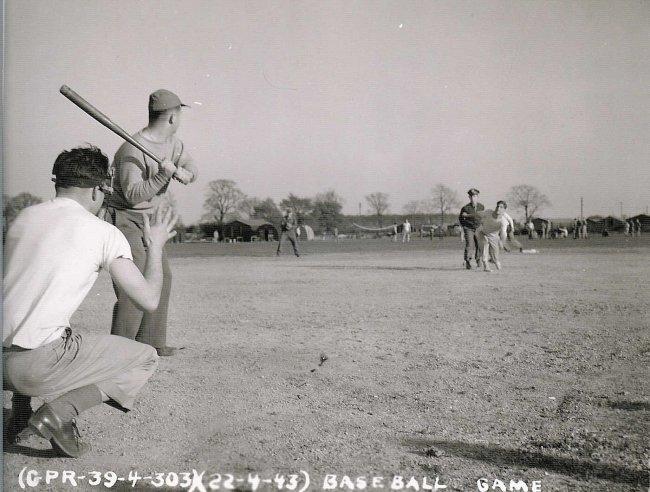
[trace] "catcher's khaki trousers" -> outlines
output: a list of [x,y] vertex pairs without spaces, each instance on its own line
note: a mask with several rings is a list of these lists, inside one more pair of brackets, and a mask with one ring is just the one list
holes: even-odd
[[32,397],[41,397],[47,401],[51,401],[73,390],[89,385],[94,385],[125,409],[130,410],[133,406],[136,395],[154,372],[158,363],[158,355],[153,347],[121,337],[109,335],[92,337],[75,332],[68,328],[61,339],[31,350],[14,347],[3,349],[3,377],[4,389]]

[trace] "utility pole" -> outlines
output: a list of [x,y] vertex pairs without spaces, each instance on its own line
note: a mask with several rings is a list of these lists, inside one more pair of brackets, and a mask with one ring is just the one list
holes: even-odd
[[623,202],[621,201],[619,202],[620,208],[620,217],[623,218]]
[[583,197],[581,197],[580,200],[580,208],[581,210],[580,215],[582,221],[584,219],[583,210]]
[[361,202],[359,202],[358,207],[359,212],[358,215],[361,216],[361,209],[362,205]]

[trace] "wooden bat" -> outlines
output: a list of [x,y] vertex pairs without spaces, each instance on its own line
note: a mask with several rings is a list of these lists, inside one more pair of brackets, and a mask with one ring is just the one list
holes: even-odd
[[164,161],[140,143],[134,139],[123,129],[73,90],[66,85],[62,85],[59,92],[101,124],[118,135],[158,163],[160,164]]

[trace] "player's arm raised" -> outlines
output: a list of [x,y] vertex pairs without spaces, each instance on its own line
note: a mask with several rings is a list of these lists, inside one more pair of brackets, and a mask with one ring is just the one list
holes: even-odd
[[144,240],[147,247],[147,256],[143,275],[131,259],[117,258],[110,264],[109,271],[113,279],[120,289],[124,290],[130,299],[141,309],[148,312],[154,311],[158,306],[163,283],[162,260],[162,253],[165,243],[177,233],[173,229],[177,219],[169,208],[164,214],[159,207],[151,222],[148,215],[144,214]]
[[120,168],[120,184],[125,198],[129,204],[134,205],[150,200],[159,193],[162,188],[170,181],[176,170],[174,163],[168,159],[164,159],[160,165],[159,172],[146,180],[145,175],[144,165],[133,156],[126,156],[117,164]]

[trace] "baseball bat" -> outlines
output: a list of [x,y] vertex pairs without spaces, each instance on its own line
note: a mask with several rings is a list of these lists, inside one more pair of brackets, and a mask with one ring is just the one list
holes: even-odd
[[123,129],[73,90],[66,85],[60,87],[60,93],[101,124],[118,135],[148,156],[159,164],[164,161],[140,143],[134,139]]

